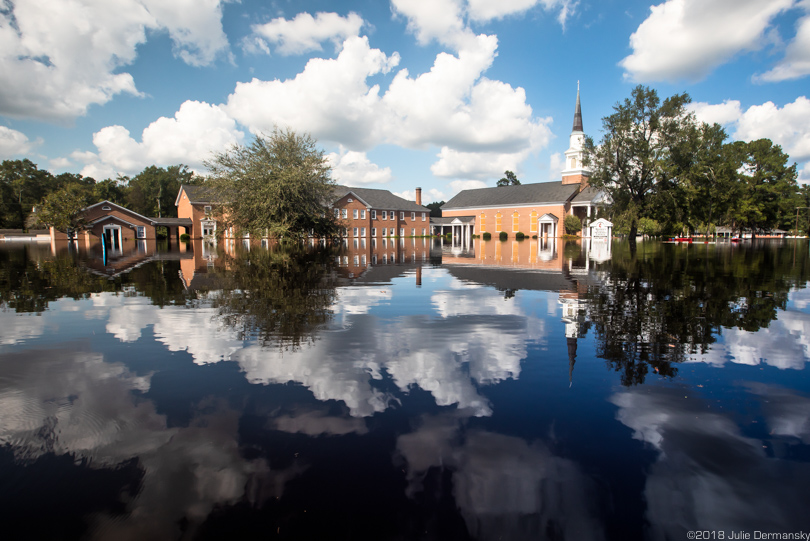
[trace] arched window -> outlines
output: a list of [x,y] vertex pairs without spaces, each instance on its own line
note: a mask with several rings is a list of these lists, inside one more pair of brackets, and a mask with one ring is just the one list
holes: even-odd
[[518,232],[519,230],[519,212],[515,211],[512,218],[513,224],[512,223],[513,232]]
[[486,217],[485,213],[482,212],[480,215],[480,232],[482,233],[486,232]]
[[531,233],[537,233],[537,211],[533,210],[531,214],[531,218],[530,229]]
[[496,215],[496,232],[500,232],[502,229],[502,215],[499,211]]

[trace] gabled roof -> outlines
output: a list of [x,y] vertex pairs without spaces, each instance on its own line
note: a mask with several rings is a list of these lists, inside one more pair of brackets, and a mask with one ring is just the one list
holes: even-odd
[[360,200],[371,209],[389,209],[405,211],[430,212],[430,209],[395,195],[389,191],[381,189],[361,188],[342,186],[336,186],[334,192],[336,201],[342,198],[351,192]]
[[89,206],[82,209],[83,212],[87,211],[95,207],[102,205],[110,205],[117,208],[122,211],[138,217],[144,220],[144,221],[151,222],[154,218],[147,217],[120,205],[112,202],[108,200],[104,200],[100,202]]
[[175,204],[177,206],[180,201],[181,194],[185,192],[190,203],[196,204],[217,203],[213,189],[208,186],[202,185],[181,185]]
[[94,225],[102,222],[108,220],[113,220],[121,222],[135,229],[136,225],[118,216],[112,215],[105,215],[89,223],[89,225]]
[[563,185],[561,181],[551,182],[466,190],[461,191],[442,206],[442,210],[469,208],[477,208],[538,204],[563,204],[572,198],[579,189],[579,184],[571,184]]

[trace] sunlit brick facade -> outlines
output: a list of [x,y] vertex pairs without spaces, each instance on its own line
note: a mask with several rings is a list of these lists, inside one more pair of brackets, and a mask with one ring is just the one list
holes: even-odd
[[379,239],[391,237],[418,237],[430,234],[430,211],[417,202],[405,200],[386,190],[339,187],[336,194],[338,198],[333,205],[333,211],[344,229],[342,236],[349,239]]

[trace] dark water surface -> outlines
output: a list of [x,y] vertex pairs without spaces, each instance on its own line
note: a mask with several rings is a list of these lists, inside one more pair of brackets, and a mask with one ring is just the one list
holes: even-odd
[[148,248],[102,260],[92,251],[19,243],[0,243],[0,512],[4,539],[371,539],[554,539],[579,540],[674,539],[728,539],[734,536],[810,532],[810,265],[807,240],[682,246],[656,243],[597,245],[492,241],[465,248],[433,245],[418,238],[333,249],[194,245],[181,252]]

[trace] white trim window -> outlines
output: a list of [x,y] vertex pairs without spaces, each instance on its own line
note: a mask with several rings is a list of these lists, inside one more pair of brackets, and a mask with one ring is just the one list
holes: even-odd
[[360,211],[360,218],[362,219],[366,219],[366,211],[367,210],[363,209],[361,210]]
[[354,237],[357,237],[358,235],[358,228],[356,227],[353,228],[353,232],[352,236]]
[[404,228],[400,228],[400,232],[399,235],[400,237],[404,237],[405,235],[405,230]]
[[143,226],[136,226],[136,235],[138,239],[144,239],[145,237],[145,227]]
[[424,212],[422,212],[422,220],[423,222],[426,221],[426,213]]
[[365,238],[366,236],[366,229],[367,228],[363,227],[361,229],[361,237]]
[[336,208],[334,210],[334,214],[335,218],[339,218],[340,213],[340,209]]
[[348,217],[348,209],[344,208],[342,209],[341,210],[341,214],[343,219],[347,219]]
[[387,220],[387,211],[384,211],[384,209],[381,213],[382,216],[381,217],[382,220]]
[[416,220],[416,213],[417,212],[413,211],[411,213],[411,220]]
[[358,209],[353,209],[353,219],[358,219],[359,212]]
[[371,218],[372,220],[377,219],[376,210],[372,210],[371,213]]
[[416,230],[417,229],[413,228],[411,230],[411,236],[415,236],[416,234]]
[[371,234],[372,238],[376,237],[377,235],[377,229],[375,228],[371,228]]
[[400,220],[404,220],[405,218],[405,213],[404,211],[400,211]]

